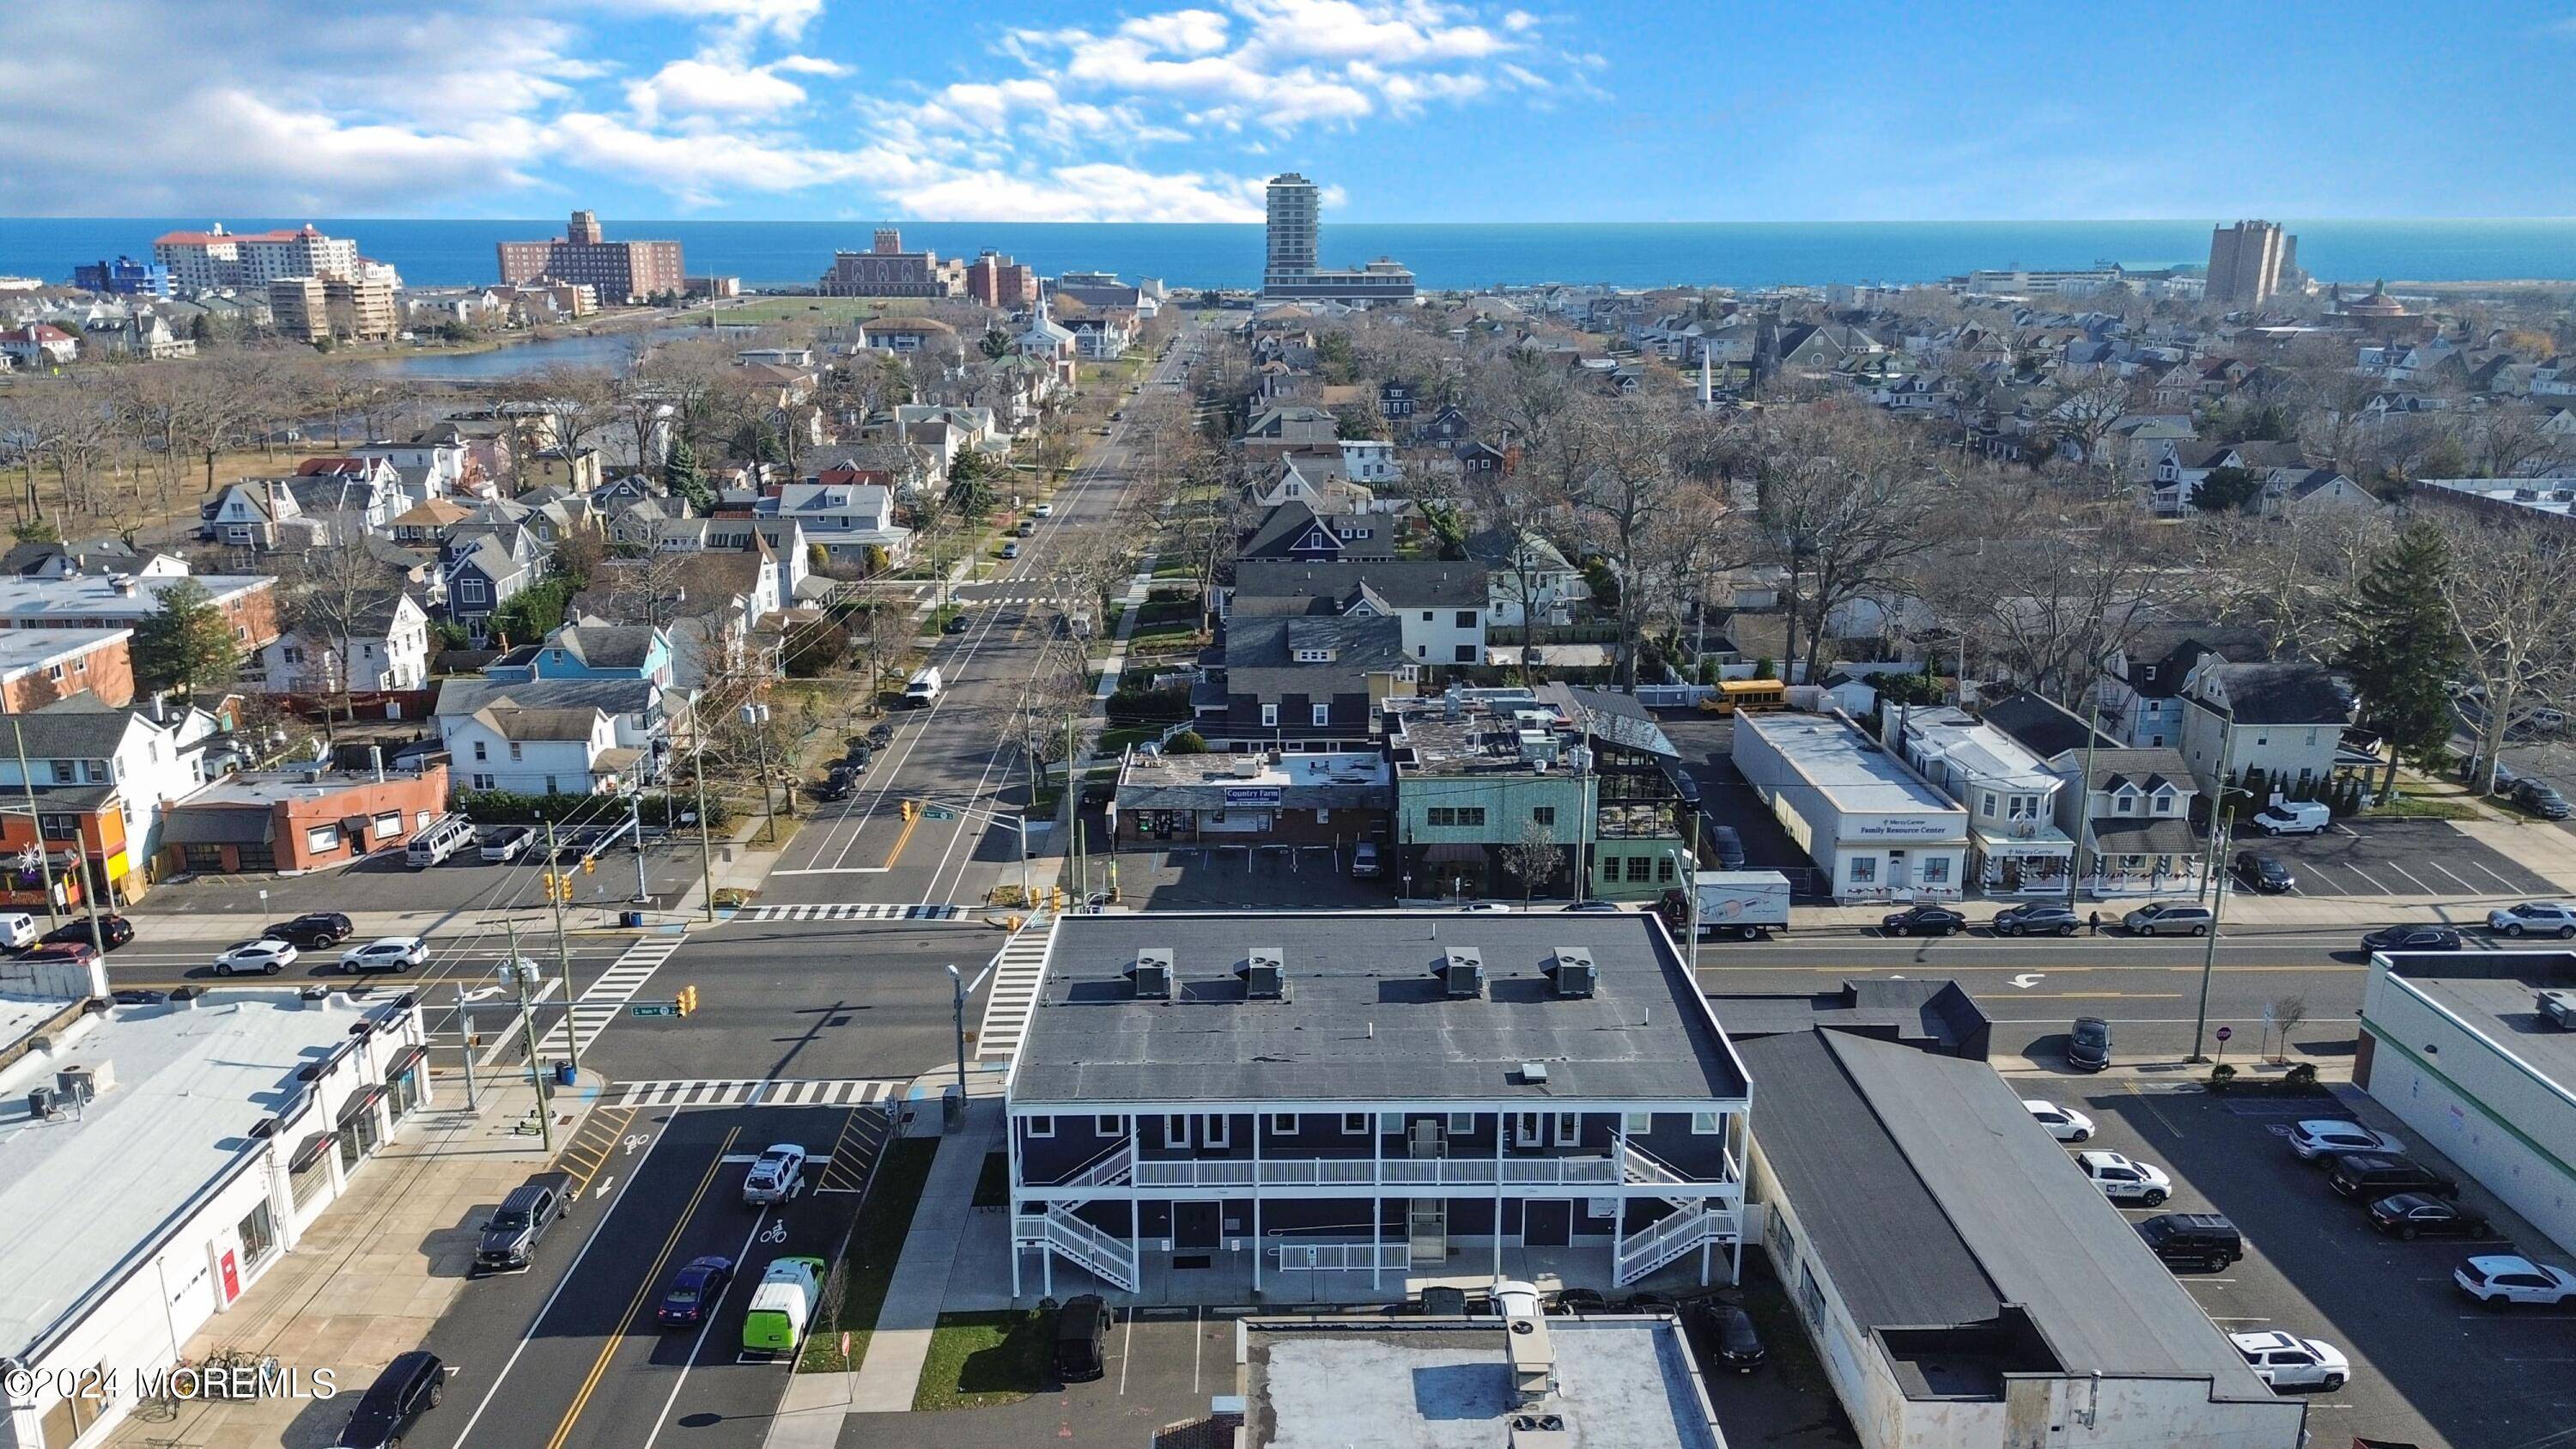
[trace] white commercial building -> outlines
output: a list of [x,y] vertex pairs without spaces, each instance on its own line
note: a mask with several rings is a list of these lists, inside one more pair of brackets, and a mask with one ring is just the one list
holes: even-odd
[[[0,1359],[32,1372],[33,1396],[11,1389],[0,1443],[20,1449],[98,1445],[134,1407],[143,1376],[166,1370],[203,1325],[230,1307],[290,1250],[403,1118],[429,1101],[421,1021],[412,997],[307,996],[291,989],[221,990],[159,1004],[79,1012],[70,1023],[14,1036],[26,1053],[0,1073],[0,1282]],[[70,1394],[77,1371],[111,1371],[98,1395]]]
[[2576,1033],[2556,1026],[2537,1009],[2540,991],[2576,992],[2576,954],[2555,951],[2396,956],[2375,953],[2370,960],[2353,1079],[2432,1147],[2554,1241],[2561,1253],[2576,1254]]
[[1967,815],[1842,715],[1739,713],[1733,731],[1732,758],[1741,773],[1826,878],[1828,892],[1838,901],[1958,899],[1962,894],[1968,838]]
[[1980,891],[1990,894],[2064,895],[2073,853],[2073,840],[2055,824],[2055,798],[2063,782],[2031,751],[2002,731],[1953,706],[1907,708],[1890,706],[1884,715],[1887,744],[1902,751],[1909,765],[1967,810],[1971,818],[1972,864]]

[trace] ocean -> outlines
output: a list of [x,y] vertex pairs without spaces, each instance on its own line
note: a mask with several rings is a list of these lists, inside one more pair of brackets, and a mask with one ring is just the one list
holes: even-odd
[[[2143,268],[2206,263],[2211,223],[2193,220],[2076,222],[1332,224],[1323,227],[1324,264],[1351,267],[1385,255],[1410,265],[1425,288],[1446,289],[1554,282],[1649,286],[1679,284],[1735,286],[1923,281],[1983,268],[2073,269],[2110,261]],[[2284,223],[2299,237],[2298,262],[2319,279],[2352,283],[2576,278],[2576,218],[2561,219],[2318,221]],[[901,223],[905,246],[967,256],[991,247],[1047,273],[1097,269],[1185,286],[1248,286],[1258,283],[1264,239],[1257,225],[962,223]],[[834,249],[865,249],[873,228],[866,222],[611,220],[604,223],[608,237],[679,239],[691,274],[738,275],[748,286],[809,285],[828,267]],[[354,237],[366,255],[396,265],[409,286],[470,285],[497,281],[494,242],[560,234],[562,221],[294,218],[223,218],[232,231],[314,224],[329,233]],[[170,230],[203,228],[215,218],[0,218],[0,272],[66,282],[75,263],[148,253],[153,237]]]

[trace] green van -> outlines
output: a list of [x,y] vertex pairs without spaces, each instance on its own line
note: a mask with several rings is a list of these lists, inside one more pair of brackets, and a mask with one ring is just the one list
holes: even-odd
[[745,1351],[778,1354],[793,1353],[801,1343],[820,1295],[820,1286],[827,1267],[823,1259],[811,1257],[782,1257],[770,1261],[751,1299],[742,1335]]

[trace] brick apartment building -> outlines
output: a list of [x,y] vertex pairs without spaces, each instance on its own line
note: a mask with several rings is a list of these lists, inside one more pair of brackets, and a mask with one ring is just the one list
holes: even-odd
[[308,343],[337,339],[380,341],[394,337],[399,315],[394,287],[384,279],[301,276],[270,280],[267,291],[273,324],[281,336]]
[[435,764],[420,774],[310,769],[240,773],[210,785],[164,810],[161,873],[302,872],[350,863],[371,852],[398,847],[442,814],[448,786],[447,767]]
[[898,229],[889,227],[876,229],[870,252],[836,252],[832,268],[821,276],[817,288],[823,296],[870,297],[949,298],[965,294],[967,282],[967,264],[958,259],[940,260],[934,251],[903,252]]
[[521,286],[543,279],[592,288],[601,302],[612,305],[638,303],[655,296],[681,294],[688,290],[681,243],[674,241],[607,241],[594,212],[587,210],[573,211],[564,238],[533,241],[506,241],[496,244],[502,285]]
[[986,250],[966,266],[965,285],[967,295],[975,301],[994,308],[1015,311],[1034,307],[1038,299],[1039,285],[1034,269],[992,250]]
[[135,695],[130,653],[131,628],[85,630],[0,630],[0,714],[20,714],[78,694],[90,694],[108,706],[124,707]]
[[212,604],[224,613],[236,639],[246,653],[266,646],[280,635],[274,577],[249,575],[138,576],[84,574],[60,578],[0,577],[0,630],[129,630],[158,610],[160,594],[189,579],[205,589]]

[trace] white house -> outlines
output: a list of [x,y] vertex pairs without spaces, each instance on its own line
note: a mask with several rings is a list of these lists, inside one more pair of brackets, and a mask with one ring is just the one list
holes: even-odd
[[1845,716],[1801,714],[1737,715],[1731,757],[1750,784],[1824,876],[1828,891],[1840,902],[1960,899],[1964,893],[1966,856],[1970,843],[1967,814],[1870,739]]
[[1400,620],[1404,653],[1415,662],[1443,665],[1482,663],[1485,656],[1488,598],[1487,572],[1481,565],[1441,561],[1364,562],[1321,564],[1285,561],[1244,561],[1237,564],[1236,584],[1224,603],[1229,616],[1386,616]]
[[451,780],[457,790],[506,790],[527,793],[593,793],[652,776],[667,748],[669,725],[662,687],[641,678],[542,678],[510,681],[478,678],[444,680],[435,707],[442,739],[453,760]]
[[1505,527],[1489,530],[1466,541],[1468,555],[1488,567],[1488,609],[1492,625],[1517,629],[1528,619],[1547,626],[1571,624],[1574,606],[1590,597],[1589,583],[1553,543],[1532,530]]
[[2055,822],[2057,796],[2063,783],[2039,757],[2011,736],[1953,706],[1907,707],[1890,705],[1883,714],[1882,734],[1885,743],[1969,813],[1970,861],[1979,890],[1988,894],[2063,895],[2067,887],[2075,843]]
[[761,499],[755,506],[755,516],[798,523],[805,541],[822,545],[833,561],[861,563],[869,546],[882,547],[891,561],[899,564],[911,555],[915,531],[894,522],[894,496],[891,488],[878,484],[801,482],[783,485],[775,496]]
[[348,638],[335,641],[292,628],[257,653],[256,683],[270,694],[334,695],[344,688],[353,693],[422,689],[428,678],[428,616],[408,595],[397,593],[372,605],[357,622]]
[[1357,483],[1371,485],[1395,482],[1399,476],[1395,446],[1391,441],[1379,439],[1343,439],[1339,441],[1344,476]]

